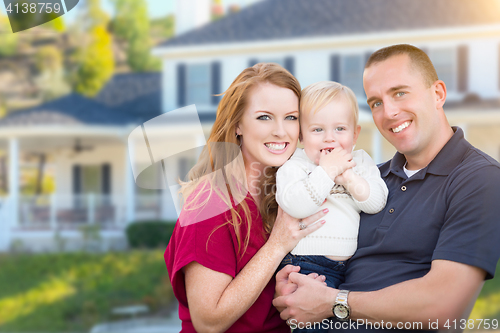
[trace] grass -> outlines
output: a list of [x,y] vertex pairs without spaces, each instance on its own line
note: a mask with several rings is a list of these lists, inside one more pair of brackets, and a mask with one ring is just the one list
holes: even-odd
[[174,299],[163,257],[163,250],[135,250],[130,252],[101,254],[77,253],[24,255],[0,255],[0,332],[26,332],[30,331],[55,332],[87,332],[95,323],[114,319],[109,315],[113,307],[140,303],[147,304],[154,312],[166,306]]
[[499,324],[498,328],[500,328],[500,262],[498,262],[495,277],[496,278],[486,281],[471,313],[470,318],[475,319],[499,319]]
[[[0,332],[87,332],[96,323],[115,319],[110,315],[112,307],[141,303],[146,304],[155,312],[167,307],[174,298],[163,259],[163,250],[136,250],[127,252],[99,254],[77,253],[22,255],[0,255]],[[500,319],[500,264],[495,278],[486,282],[471,314],[472,319]]]

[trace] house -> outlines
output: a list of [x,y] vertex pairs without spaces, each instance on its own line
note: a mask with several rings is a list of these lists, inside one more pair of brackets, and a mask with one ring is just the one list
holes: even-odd
[[[303,87],[320,80],[335,80],[351,87],[358,97],[362,130],[357,146],[367,151],[378,163],[391,158],[395,149],[380,136],[372,121],[362,86],[362,74],[365,61],[371,52],[387,45],[409,43],[418,46],[427,52],[436,67],[439,77],[447,83],[448,95],[445,110],[451,124],[462,126],[470,142],[495,158],[500,159],[500,25],[500,2],[488,0],[314,0],[264,0],[210,23],[209,0],[176,0],[183,3],[178,9],[176,24],[183,33],[157,46],[152,53],[163,60],[162,74],[118,74],[94,101],[74,94],[32,109],[18,112],[0,120],[0,148],[8,151],[10,157],[9,196],[0,207],[0,250],[6,250],[17,239],[38,250],[48,248],[54,239],[54,229],[63,237],[79,239],[75,226],[93,224],[100,225],[102,237],[109,240],[109,247],[120,247],[123,242],[123,229],[130,221],[148,218],[175,219],[178,203],[172,197],[173,189],[158,191],[141,189],[133,184],[138,172],[130,160],[145,164],[139,171],[145,170],[148,164],[161,165],[152,176],[174,179],[184,176],[196,160],[196,155],[209,133],[220,97],[215,95],[223,92],[243,69],[258,62],[275,62],[281,64],[296,76]],[[56,177],[56,193],[50,197],[23,198],[18,190],[20,156],[29,151],[54,155],[52,162]],[[152,153],[153,141],[143,136],[149,129],[144,122],[172,115],[174,110],[187,114],[196,111],[198,123],[189,122],[180,117],[164,122],[164,128],[156,128],[161,143],[175,148],[175,153],[157,158]],[[127,139],[132,132],[138,134],[141,149],[127,150]],[[195,7],[196,15],[185,14]],[[161,183],[157,178],[151,188]]]
[[[54,231],[60,237],[68,240],[66,246],[68,250],[81,247],[81,226],[95,224],[99,226],[105,249],[126,247],[123,231],[128,222],[136,220],[176,218],[167,212],[170,202],[162,203],[163,198],[170,199],[160,192],[143,190],[135,186],[127,148],[127,138],[135,127],[160,114],[161,77],[160,73],[116,74],[94,100],[74,93],[29,109],[14,112],[0,120],[0,147],[9,153],[9,197],[0,202],[0,250],[7,250],[14,242],[21,243],[24,248],[37,251],[54,249]],[[41,156],[45,162],[43,170],[52,174],[56,185],[54,193],[48,196],[40,195],[32,196],[20,195],[20,172],[26,165],[28,156]]]
[[[495,158],[500,159],[500,112],[498,100],[500,96],[500,2],[485,0],[421,0],[417,1],[395,0],[264,0],[214,22],[208,22],[208,15],[197,14],[196,28],[166,41],[155,48],[153,53],[163,60],[163,92],[162,107],[164,112],[195,103],[200,115],[214,115],[220,97],[212,95],[223,92],[243,69],[258,62],[275,62],[281,64],[296,76],[303,87],[320,80],[334,80],[351,87],[357,96],[361,111],[360,120],[362,129],[357,148],[365,149],[379,163],[392,157],[394,150],[379,134],[372,122],[362,84],[362,73],[366,59],[373,51],[392,44],[409,43],[423,49],[433,61],[439,76],[447,85],[448,95],[445,111],[451,124],[463,127],[469,141]],[[183,6],[201,10],[204,6],[193,7],[202,0],[182,0]],[[185,31],[186,22],[176,22]]]

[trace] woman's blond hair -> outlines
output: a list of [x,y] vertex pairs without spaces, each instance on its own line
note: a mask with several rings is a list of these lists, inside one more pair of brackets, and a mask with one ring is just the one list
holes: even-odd
[[[239,153],[240,140],[236,135],[236,127],[241,120],[249,102],[249,96],[252,88],[261,83],[268,83],[292,90],[300,100],[301,88],[299,83],[295,77],[280,65],[272,63],[259,63],[242,71],[223,94],[217,109],[216,118],[206,145],[201,154],[198,161],[187,175],[188,182],[181,182],[180,192],[185,201],[183,210],[195,210],[202,209],[214,192],[227,206],[231,214],[231,219],[221,226],[230,224],[234,227],[237,240],[240,257],[245,253],[248,246],[252,220],[248,204],[240,198],[235,198],[235,189],[247,186],[241,183],[241,179],[245,179],[245,170],[234,165],[234,161]],[[278,206],[275,199],[275,178],[276,168],[265,168],[266,172],[261,180],[260,212],[263,220],[265,233],[269,234],[276,218]],[[246,221],[247,227],[247,235],[242,235],[241,221]],[[239,204],[235,207],[231,200]],[[245,216],[244,220],[241,215],[242,211]],[[237,147],[236,151],[231,147]]]

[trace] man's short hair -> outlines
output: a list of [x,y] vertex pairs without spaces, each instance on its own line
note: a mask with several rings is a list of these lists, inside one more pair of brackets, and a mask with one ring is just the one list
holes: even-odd
[[425,52],[414,46],[407,44],[399,44],[386,47],[378,50],[372,54],[366,62],[365,69],[376,63],[381,62],[393,56],[404,54],[408,55],[410,57],[412,68],[421,73],[427,86],[430,87],[438,78],[436,71],[431,61]]

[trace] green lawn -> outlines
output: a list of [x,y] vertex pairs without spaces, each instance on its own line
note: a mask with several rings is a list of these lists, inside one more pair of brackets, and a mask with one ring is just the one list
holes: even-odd
[[111,320],[110,311],[113,307],[139,303],[148,304],[153,311],[166,307],[174,298],[163,259],[163,250],[135,250],[129,252],[100,254],[78,253],[23,255],[0,255],[0,332],[69,332],[88,331],[91,326],[97,322]]
[[499,319],[499,330],[500,328],[500,262],[498,262],[495,277],[496,278],[486,281],[472,311],[470,318],[475,319],[485,319],[489,318],[492,319],[494,318]]
[[[163,259],[163,250],[135,250],[130,252],[99,254],[77,253],[24,255],[0,255],[0,332],[87,332],[94,323],[115,319],[110,314],[112,307],[141,303],[149,305],[153,312],[166,308],[174,298]],[[470,318],[478,319],[495,318],[500,319],[500,264],[495,279],[486,282],[473,310]]]

